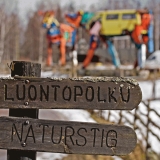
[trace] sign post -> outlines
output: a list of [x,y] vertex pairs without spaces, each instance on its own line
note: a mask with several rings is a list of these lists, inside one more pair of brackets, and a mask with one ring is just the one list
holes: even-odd
[[[13,61],[11,64],[11,76],[13,77],[19,75],[17,76],[30,77],[40,77],[41,71],[41,65],[36,63],[27,62],[21,61]],[[7,150],[7,159],[10,160],[36,160],[36,152],[34,151],[25,151],[11,150]],[[31,108],[23,109],[19,109],[11,108],[9,111],[9,116],[16,117],[23,117],[38,118],[38,109],[29,109]]]
[[115,156],[113,155],[121,156],[129,154],[135,147],[137,139],[135,132],[130,127],[119,125],[108,125],[93,123],[72,122],[66,121],[61,121],[39,120],[38,117],[38,109],[86,109],[109,110],[131,110],[137,107],[142,98],[142,93],[137,81],[133,79],[118,77],[110,77],[71,78],[67,79],[55,78],[40,78],[41,65],[36,63],[13,61],[11,65],[11,76],[14,78],[0,78],[0,108],[10,109],[9,112],[9,117],[0,117],[0,149],[7,149],[7,160],[36,160],[36,151],[44,152],[48,152],[74,154],[97,154]]

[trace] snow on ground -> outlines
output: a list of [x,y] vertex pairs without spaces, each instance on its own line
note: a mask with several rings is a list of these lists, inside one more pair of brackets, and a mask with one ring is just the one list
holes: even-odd
[[140,87],[142,91],[142,100],[145,100],[152,97],[152,93],[153,83],[150,81],[142,81],[144,82],[139,82]]
[[93,120],[90,116],[90,114],[84,110],[79,110],[71,109],[63,110],[65,109],[60,109],[57,111],[69,118],[70,121],[74,121],[87,122],[92,122],[96,123],[95,120]]

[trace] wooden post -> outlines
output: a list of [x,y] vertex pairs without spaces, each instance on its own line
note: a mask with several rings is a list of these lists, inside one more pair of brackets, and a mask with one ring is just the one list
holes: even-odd
[[121,124],[122,122],[122,111],[120,111],[119,114],[120,119],[119,120],[118,124]]
[[[26,77],[24,76],[31,77],[40,77],[41,75],[41,64],[28,62],[22,61],[13,61],[11,64],[11,75],[12,77],[17,76],[21,76]],[[32,151],[27,151],[11,150],[7,150],[7,159],[10,160],[36,160],[36,152]],[[26,117],[38,119],[38,109],[10,109],[9,112],[9,116],[16,117]]]
[[150,100],[148,100],[148,103],[146,107],[147,107],[147,122],[146,129],[147,127],[146,138],[146,147],[145,152],[146,160],[149,160],[150,159],[148,155],[149,148],[151,147],[149,143],[149,126],[150,120],[149,116],[150,112]]
[[137,128],[136,122],[137,118],[137,110],[139,109],[135,108],[134,118],[133,125],[134,130],[138,129]]

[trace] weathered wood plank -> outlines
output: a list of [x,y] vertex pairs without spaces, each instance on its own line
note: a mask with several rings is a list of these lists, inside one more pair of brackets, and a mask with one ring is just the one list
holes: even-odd
[[41,78],[17,78],[11,79],[0,79],[0,108],[34,108],[45,109],[49,108],[73,109],[71,108],[78,109],[96,109],[103,110],[101,109],[108,110],[131,110],[136,107],[141,101],[142,97],[142,93],[137,81],[133,79],[123,78],[109,78],[105,77],[95,78],[81,78],[63,79]]
[[114,155],[126,155],[130,153],[135,147],[137,142],[137,138],[135,132],[130,128],[126,126],[114,125],[108,125],[92,123],[61,121],[39,120],[26,118],[4,117],[0,117],[0,149],[13,149],[24,150],[29,151],[30,150],[34,151],[64,153],[71,154],[90,154],[109,155],[113,156]]

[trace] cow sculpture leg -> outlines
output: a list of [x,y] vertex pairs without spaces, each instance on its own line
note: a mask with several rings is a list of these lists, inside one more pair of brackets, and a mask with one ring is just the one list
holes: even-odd
[[52,57],[53,59],[52,54],[52,43],[50,42],[48,42],[47,54],[47,58],[46,65],[48,66],[52,66]]
[[115,46],[114,46],[112,41],[111,40],[107,40],[106,42],[109,54],[110,54],[112,61],[115,67],[116,65],[117,69],[120,65],[120,61],[117,50],[116,50]]
[[60,51],[61,55],[60,58],[60,65],[63,66],[66,64],[66,40],[63,38],[61,38],[60,43]]
[[95,51],[98,46],[98,37],[96,36],[91,36],[90,48],[89,49],[86,56],[85,60],[83,62],[83,69],[84,69],[88,66],[92,59]]

